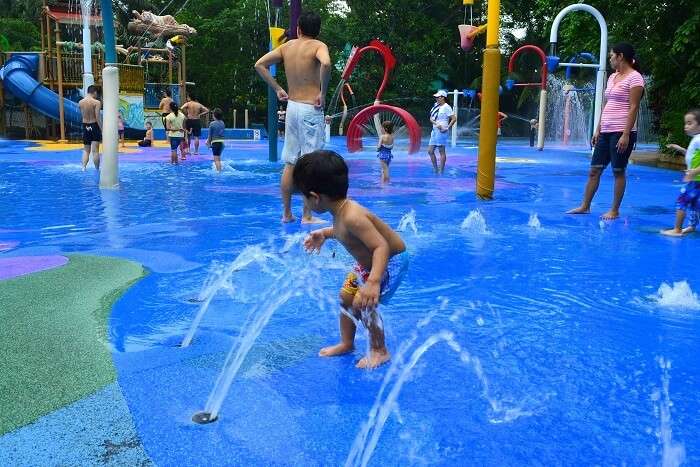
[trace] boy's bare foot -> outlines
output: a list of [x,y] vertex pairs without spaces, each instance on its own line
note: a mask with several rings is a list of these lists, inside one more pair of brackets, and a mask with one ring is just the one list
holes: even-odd
[[678,237],[683,236],[685,232],[685,228],[684,230],[678,230],[674,228],[670,229],[662,230],[660,232],[662,235]]
[[348,353],[354,351],[354,346],[342,343],[340,343],[335,345],[322,348],[319,352],[319,356],[329,357],[332,356],[336,356]]
[[293,215],[289,214],[291,215],[283,215],[282,219],[280,220],[284,223],[288,223],[295,222],[296,220],[296,219]]
[[693,226],[689,226],[683,229],[682,230],[682,234],[687,234],[692,233],[696,231],[696,228]]
[[591,209],[583,207],[579,207],[577,208],[576,208],[566,211],[566,214],[589,214]]
[[391,357],[388,351],[385,349],[383,350],[370,350],[370,353],[368,357],[364,357],[357,362],[356,367],[361,368],[369,369],[376,368],[389,361]]
[[301,223],[304,224],[322,224],[327,223],[327,221],[323,219],[315,217],[311,216],[313,217],[302,217]]
[[619,216],[619,212],[614,210],[611,210],[601,215],[601,219],[606,220],[610,220],[617,219]]

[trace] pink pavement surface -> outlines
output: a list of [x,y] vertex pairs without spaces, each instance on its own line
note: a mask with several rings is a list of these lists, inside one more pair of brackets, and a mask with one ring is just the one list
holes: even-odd
[[0,257],[0,280],[4,280],[28,274],[62,266],[68,263],[68,258],[58,255],[52,255],[50,256],[30,256],[4,257]]

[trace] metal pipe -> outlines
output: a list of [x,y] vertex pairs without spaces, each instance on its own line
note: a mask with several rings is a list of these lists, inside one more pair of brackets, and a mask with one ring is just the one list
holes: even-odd
[[599,64],[580,63],[568,62],[559,63],[560,68],[561,67],[565,67],[586,68],[595,68],[595,69],[599,68]]
[[103,148],[100,172],[100,188],[117,188],[119,183],[118,174],[118,124],[117,120],[119,100],[119,75],[117,66],[117,59],[115,39],[114,20],[111,0],[101,0],[101,7],[105,52],[105,66],[102,72],[103,104],[103,122],[102,126],[103,142]]
[[456,89],[450,94],[453,94],[453,111],[456,119],[454,124],[451,130],[451,147],[456,147],[457,138],[458,108],[458,99],[461,92]]
[[[595,8],[586,4],[573,4],[561,10],[554,20],[550,34],[550,42],[552,49],[552,55],[555,55],[556,50],[559,26],[563,18],[569,13],[573,11],[586,11],[595,17],[599,24],[601,37],[600,38],[599,61],[597,65],[596,89],[595,94],[594,126],[593,131],[595,132],[598,126],[602,112],[602,105],[606,74],[608,30],[607,25],[601,13]],[[580,66],[585,64],[575,64],[569,63],[561,65],[568,66]]]
[[87,95],[87,91],[88,87],[94,84],[94,77],[92,67],[92,49],[90,23],[90,18],[92,11],[92,0],[81,0],[82,27],[83,53],[83,95]]

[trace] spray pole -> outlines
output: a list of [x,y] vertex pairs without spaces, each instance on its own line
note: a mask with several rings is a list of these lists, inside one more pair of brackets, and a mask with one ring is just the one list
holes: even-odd
[[118,170],[118,125],[117,120],[119,101],[119,77],[117,65],[113,12],[111,0],[101,0],[101,8],[105,46],[105,67],[102,74],[103,92],[103,123],[102,127],[103,141],[103,151],[100,172],[100,188],[117,188],[119,183]]
[[500,0],[489,0],[487,18],[487,41],[483,56],[482,101],[476,187],[476,194],[481,199],[492,199],[495,185],[495,170],[497,127],[499,102],[499,93],[501,57],[499,47],[500,7]]

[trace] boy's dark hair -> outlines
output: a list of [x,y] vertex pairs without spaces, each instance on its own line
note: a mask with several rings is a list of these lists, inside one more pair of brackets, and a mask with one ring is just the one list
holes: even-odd
[[294,187],[306,196],[313,192],[320,195],[325,195],[334,200],[346,198],[348,187],[348,168],[343,158],[334,151],[326,150],[316,150],[299,158],[295,165],[293,172]]
[[394,123],[391,121],[387,121],[389,120],[382,122],[382,126],[385,131],[390,134],[392,134],[394,129]]
[[170,89],[166,89],[164,91],[163,89],[163,93],[168,97],[171,97],[171,93]]
[[699,124],[700,126],[700,108],[693,108],[695,109],[691,109],[686,112],[686,115],[692,115],[696,122],[696,124]]
[[97,86],[93,85],[89,85],[91,86],[88,86],[87,91],[88,94],[97,94],[98,90]]
[[148,121],[144,124],[152,127],[152,123],[149,121]]
[[305,10],[300,14],[298,21],[298,25],[303,35],[308,37],[315,38],[319,35],[321,26],[321,17],[315,12],[309,10]]
[[219,120],[223,120],[223,113],[221,109],[219,108],[214,108],[213,111],[212,111],[215,118],[215,119]]

